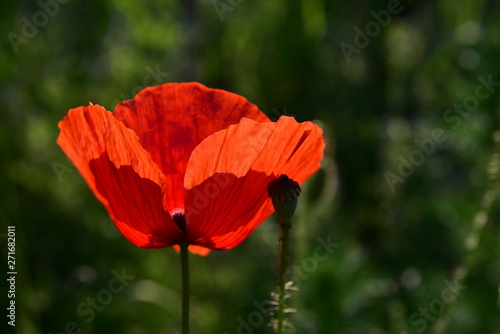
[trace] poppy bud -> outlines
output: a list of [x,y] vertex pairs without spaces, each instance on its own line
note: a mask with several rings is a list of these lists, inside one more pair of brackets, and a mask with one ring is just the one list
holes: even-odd
[[275,210],[278,215],[282,221],[289,222],[293,216],[296,209],[297,203],[297,197],[300,195],[301,189],[298,183],[290,178],[289,179],[287,175],[283,174],[273,181],[269,183],[268,188],[268,194],[272,201]]

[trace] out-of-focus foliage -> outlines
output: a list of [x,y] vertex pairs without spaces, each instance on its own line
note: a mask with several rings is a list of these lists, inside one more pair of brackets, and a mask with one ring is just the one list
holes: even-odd
[[[292,318],[297,333],[431,333],[494,333],[499,327],[497,303],[500,274],[500,213],[497,200],[483,208],[484,194],[498,194],[498,183],[488,179],[487,166],[494,152],[492,133],[499,128],[499,83],[500,7],[496,1],[329,1],[325,0],[251,1],[246,0],[132,1],[101,0],[81,1],[12,1],[2,5],[0,24],[2,51],[0,55],[0,144],[2,159],[0,178],[0,233],[6,234],[7,225],[17,225],[17,332],[25,334],[73,332],[75,325],[85,333],[174,333],[180,330],[180,272],[178,254],[171,249],[145,250],[134,247],[120,235],[75,169],[56,145],[57,123],[70,109],[93,101],[111,110],[117,102],[131,98],[143,87],[167,82],[196,81],[244,95],[274,120],[282,113],[304,120],[316,120],[323,126],[328,144],[324,167],[305,187],[293,229],[295,285],[291,306],[297,309]],[[269,333],[268,316],[261,311],[276,280],[279,230],[274,217],[260,227],[245,243],[228,252],[214,252],[206,258],[191,256],[192,296],[192,324],[194,333]],[[110,280],[123,270],[132,277],[119,292],[108,294]],[[450,289],[451,282],[464,273],[466,277]],[[7,251],[3,239],[0,245],[3,260]],[[11,332],[4,317],[0,326]]]

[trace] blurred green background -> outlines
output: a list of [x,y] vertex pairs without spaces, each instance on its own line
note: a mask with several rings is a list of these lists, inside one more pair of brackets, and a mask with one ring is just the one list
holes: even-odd
[[[365,0],[355,2],[319,0],[259,1],[242,0],[130,1],[104,0],[76,1],[41,0],[2,3],[1,16],[2,51],[0,55],[0,144],[2,159],[0,179],[1,254],[4,267],[7,250],[5,235],[8,225],[16,225],[17,309],[16,333],[77,333],[76,326],[84,333],[175,333],[180,331],[180,271],[178,254],[171,249],[145,250],[135,247],[119,234],[102,207],[56,144],[58,122],[71,108],[92,102],[112,110],[116,103],[133,97],[142,87],[169,82],[198,81],[210,87],[225,89],[245,96],[274,120],[281,114],[294,115],[299,121],[314,120],[324,128],[327,148],[323,169],[304,187],[293,229],[293,260],[297,287],[289,304],[296,309],[292,319],[296,333],[500,333],[497,302],[500,279],[500,211],[497,204],[499,148],[494,145],[493,134],[499,127],[499,85],[500,3],[492,0],[387,1]],[[269,299],[276,280],[279,230],[274,216],[241,245],[229,252],[214,252],[206,258],[191,256],[193,333],[271,333],[268,316],[257,307]],[[132,277],[119,293],[107,294],[109,282],[121,270]],[[3,316],[0,332],[12,333]],[[88,297],[103,301],[92,311]],[[2,290],[2,310],[8,305]],[[335,244],[324,250],[325,242]]]

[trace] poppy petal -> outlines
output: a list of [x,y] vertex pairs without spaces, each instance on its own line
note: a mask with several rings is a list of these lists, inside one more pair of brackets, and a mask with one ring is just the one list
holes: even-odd
[[262,222],[274,211],[267,193],[267,185],[279,175],[284,174],[301,184],[319,169],[325,145],[320,127],[310,122],[298,123],[292,118],[283,116],[275,123],[271,122],[259,123],[249,119],[242,119],[240,123],[220,131],[205,139],[193,152],[188,164],[185,181],[186,195],[186,211],[188,239],[202,246],[218,249],[229,249],[239,244]]
[[91,105],[70,110],[67,116],[59,123],[60,133],[57,142],[65,153],[78,169],[94,194],[103,204],[114,222],[125,237],[135,245],[145,248],[158,248],[170,246],[176,241],[182,240],[182,233],[174,223],[168,212],[164,210],[162,200],[164,191],[165,181],[161,172],[150,156],[141,146],[137,137],[132,130],[126,128],[124,124],[114,118],[112,113],[97,105]]
[[[250,170],[245,176],[238,178],[229,173],[218,173],[206,180],[201,184],[191,189],[186,191],[186,218],[188,223],[187,232],[187,239],[198,245],[213,249],[223,250],[232,248],[240,243],[262,222],[273,212],[273,208],[264,186],[276,178],[272,175],[268,176],[263,173]],[[226,179],[224,183],[219,182]]]
[[125,101],[115,107],[114,116],[128,127],[134,130],[140,139],[141,144],[149,153],[165,176],[168,187],[164,200],[165,207],[171,212],[179,210],[184,212],[184,195],[183,188],[185,171],[191,153],[200,142],[210,135],[231,125],[239,122],[242,117],[250,118],[260,122],[270,121],[256,106],[248,102],[244,97],[222,90],[208,88],[200,83],[170,83],[159,86],[149,87],[139,92],[133,100]]

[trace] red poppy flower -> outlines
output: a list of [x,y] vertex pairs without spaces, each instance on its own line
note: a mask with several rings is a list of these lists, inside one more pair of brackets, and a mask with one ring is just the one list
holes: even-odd
[[210,89],[198,83],[171,84],[145,88],[132,100],[120,103],[112,113],[97,105],[71,109],[59,124],[60,132],[57,143],[78,169],[95,195],[103,204],[117,227],[128,240],[137,246],[150,249],[173,246],[182,242],[190,243],[190,251],[201,254],[208,254],[208,249],[226,250],[237,246],[261,223],[272,214],[273,208],[267,193],[267,184],[283,173],[301,184],[320,167],[324,146],[321,129],[311,122],[297,123],[293,118],[283,116],[276,122],[272,122],[254,105],[241,96],[221,90]]

